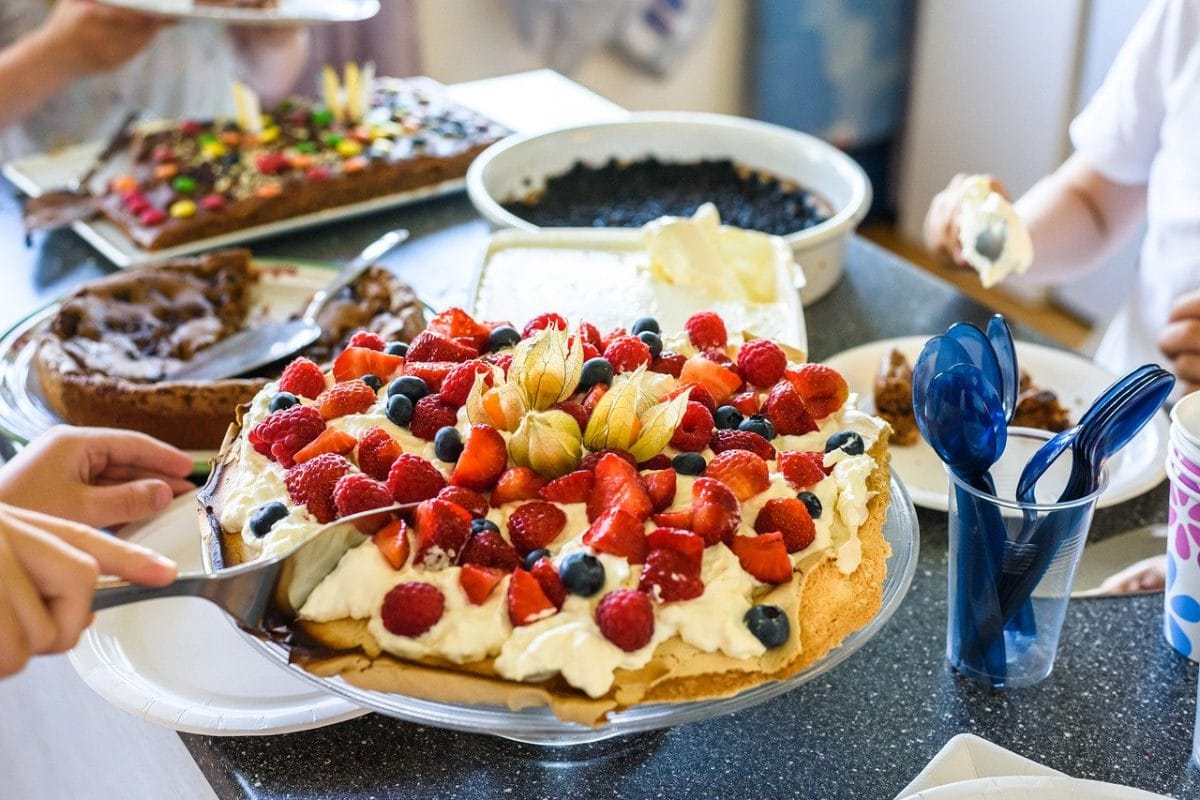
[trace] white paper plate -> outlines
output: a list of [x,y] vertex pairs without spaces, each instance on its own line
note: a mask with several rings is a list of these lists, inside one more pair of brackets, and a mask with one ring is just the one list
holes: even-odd
[[[1072,353],[1025,342],[1016,342],[1018,365],[1030,373],[1035,383],[1054,391],[1074,422],[1116,377],[1087,359]],[[1169,420],[1163,411],[1120,453],[1109,462],[1110,484],[1098,502],[1099,508],[1114,505],[1144,493],[1162,481],[1165,475]],[[948,481],[940,460],[923,439],[913,445],[891,447],[892,466],[909,490],[915,505],[942,511],[947,510]],[[912,336],[867,343],[824,360],[846,376],[851,391],[858,393],[862,409],[873,413],[873,381],[881,360],[893,347],[898,349],[913,363],[929,336]]]
[[[223,613],[207,601],[194,598],[173,598],[119,607],[102,612],[68,657],[81,678],[106,700],[136,716],[179,731],[207,735],[265,735],[310,729],[364,715],[367,710],[315,688],[265,659],[246,642]],[[175,558],[181,570],[201,570],[200,548],[195,493],[182,496],[154,520],[126,527],[120,535]]]
[[1162,800],[1164,796],[1118,785],[1066,777],[1034,776],[1014,776],[981,778],[954,783],[908,795],[903,800]]
[[275,8],[262,9],[227,7],[203,5],[192,0],[101,0],[104,4],[172,17],[206,19],[232,23],[249,23],[257,25],[342,22],[363,20],[375,16],[380,10],[380,0],[278,0]]

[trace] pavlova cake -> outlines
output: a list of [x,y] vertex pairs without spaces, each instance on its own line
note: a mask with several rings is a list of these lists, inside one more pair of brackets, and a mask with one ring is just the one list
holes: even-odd
[[370,334],[356,335],[327,373],[301,357],[240,412],[201,496],[209,561],[222,567],[289,550],[325,522],[394,503],[417,504],[346,554],[303,602],[290,626],[292,657],[308,670],[370,688],[447,701],[524,707],[547,704],[562,718],[595,724],[610,710],[641,703],[688,701],[728,696],[765,681],[787,678],[817,661],[878,613],[889,551],[882,529],[889,497],[888,424],[857,410],[842,375],[772,341],[729,333],[716,313],[695,313],[680,334],[665,335],[649,317],[604,335],[587,322],[573,326],[556,313],[542,314],[518,329],[509,323],[480,323],[458,308],[441,313],[406,348]]

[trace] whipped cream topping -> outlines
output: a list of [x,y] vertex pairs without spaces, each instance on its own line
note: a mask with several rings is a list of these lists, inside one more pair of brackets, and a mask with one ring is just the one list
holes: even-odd
[[1030,233],[1009,201],[1000,194],[992,190],[989,180],[983,176],[976,175],[967,180],[963,188],[958,219],[959,231],[959,243],[964,260],[980,274],[981,282],[986,289],[994,286],[1012,272],[1024,273],[1033,262],[1033,248]]

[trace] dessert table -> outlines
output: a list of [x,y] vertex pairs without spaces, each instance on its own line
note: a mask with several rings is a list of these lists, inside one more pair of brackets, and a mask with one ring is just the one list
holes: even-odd
[[[68,702],[53,706],[55,719],[25,721],[19,736],[4,705],[20,701],[0,680],[0,750],[26,742],[31,758],[76,748],[63,740],[28,745],[74,724],[88,726],[141,724],[148,747],[161,748],[142,768],[173,775],[178,797],[264,798],[475,797],[720,797],[891,798],[907,784],[954,734],[968,731],[1069,775],[1121,783],[1183,798],[1200,794],[1200,772],[1188,766],[1196,694],[1197,666],[1175,653],[1161,637],[1161,594],[1076,600],[1069,605],[1056,670],[1042,685],[1021,691],[988,691],[948,670],[943,654],[946,611],[946,514],[920,510],[920,559],[913,585],[898,612],[874,639],[842,665],[780,698],[736,714],[674,729],[572,748],[549,749],[415,725],[374,714],[308,732],[256,737],[177,736],[128,717],[114,708],[83,711]],[[957,320],[984,322],[990,312],[943,283],[860,238],[852,241],[842,280],[831,293],[805,310],[811,354],[816,360],[881,337],[937,333]],[[274,258],[345,259],[385,230],[403,224],[414,237],[384,260],[434,306],[464,304],[489,231],[462,194],[254,244],[255,254]],[[0,325],[8,326],[34,307],[107,270],[103,260],[70,233],[51,234],[22,249],[15,202],[0,185],[0,241],[7,242],[5,291],[0,296]],[[1098,539],[1166,519],[1165,483],[1135,499],[1097,512],[1091,536]],[[22,696],[88,692],[65,667],[52,671],[36,667],[18,680]],[[123,750],[130,743],[95,734],[78,745]],[[137,759],[114,757],[108,770],[136,770]],[[104,763],[104,753],[83,753],[87,763]],[[1039,341],[1038,335],[1017,325],[1018,337]],[[0,774],[18,762],[0,757]]]

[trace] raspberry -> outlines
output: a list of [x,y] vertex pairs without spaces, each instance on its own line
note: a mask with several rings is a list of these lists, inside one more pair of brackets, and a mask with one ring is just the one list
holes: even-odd
[[524,504],[513,511],[508,520],[509,537],[513,545],[522,556],[534,550],[544,548],[554,540],[565,527],[567,522],[566,514],[555,505],[542,501],[535,501]]
[[598,347],[602,353],[612,341],[620,337],[626,336],[628,332],[626,328],[622,326],[618,326],[602,337]]
[[649,644],[653,636],[654,628],[653,608],[649,596],[642,592],[628,589],[620,589],[609,592],[602,598],[596,609],[595,616],[596,622],[602,634],[610,641],[624,651],[633,652]]
[[822,419],[837,411],[848,400],[849,388],[844,377],[831,367],[820,364],[804,364],[796,368],[787,369],[786,376],[803,401],[809,413],[816,419]]
[[432,441],[438,430],[443,427],[456,425],[457,419],[457,410],[438,395],[430,394],[417,401],[409,425],[410,432],[415,436],[428,441]]
[[641,462],[637,465],[639,471],[649,470],[656,471],[673,468],[673,462],[671,458],[664,453],[659,453],[652,457],[647,461]]
[[566,319],[557,313],[549,312],[538,315],[530,320],[524,327],[522,331],[522,338],[528,338],[538,331],[546,329],[553,326],[560,330],[566,331],[568,327]]
[[680,376],[683,366],[686,361],[686,357],[681,354],[668,351],[664,351],[659,357],[654,360],[651,366],[651,371],[670,375],[676,378]]
[[495,385],[490,366],[479,360],[474,360],[459,364],[452,368],[443,380],[439,393],[445,402],[454,407],[458,408],[464,405],[473,386],[477,375],[487,375],[485,382],[488,387]]
[[686,321],[684,327],[690,342],[697,348],[703,350],[709,348],[723,348],[727,345],[728,337],[725,325],[721,318],[714,312],[699,312],[690,316]]
[[607,345],[604,351],[604,358],[610,362],[615,373],[631,372],[641,366],[649,366],[652,360],[649,346],[638,338],[633,336],[619,336]]
[[520,561],[517,552],[497,531],[485,529],[473,535],[464,547],[459,559],[461,565],[472,564],[479,566],[500,568],[507,572],[516,568]]
[[325,420],[355,414],[361,414],[375,404],[377,397],[375,390],[361,380],[354,380],[335,384],[320,394],[313,403]]
[[360,512],[384,507],[392,504],[393,500],[386,485],[362,473],[349,473],[340,478],[334,487],[333,494],[334,504],[339,516],[349,516]]
[[776,458],[775,448],[763,437],[758,433],[733,429],[719,429],[713,431],[709,441],[710,448],[716,453],[737,449],[748,450],[754,453],[764,460],[772,460]]
[[387,486],[394,500],[398,503],[408,503],[422,501],[435,497],[446,484],[444,477],[430,462],[414,454],[401,454],[392,465],[387,478]]
[[571,416],[578,424],[581,432],[585,430],[590,416],[589,412],[584,407],[581,403],[571,400],[557,403],[554,408],[565,412]]
[[346,345],[348,347],[361,347],[377,351],[383,351],[387,345],[385,341],[378,333],[362,330],[353,334]]
[[582,322],[578,328],[578,332],[583,342],[591,345],[599,351],[602,339],[599,331],[593,323],[586,322]]
[[770,387],[783,378],[787,365],[787,357],[781,348],[771,340],[757,339],[744,344],[739,351],[737,364],[745,381],[760,387]]
[[297,405],[281,411],[273,412],[251,430],[248,435],[249,442],[257,452],[288,468],[294,466],[294,454],[319,436],[325,427],[325,422],[317,409],[311,406]]
[[337,511],[334,500],[334,489],[339,479],[350,471],[350,463],[342,456],[327,452],[288,470],[284,480],[289,496],[295,503],[305,505],[313,516],[321,523],[329,523],[337,517]]
[[399,443],[394,440],[387,431],[379,427],[375,427],[368,430],[359,441],[357,461],[359,469],[376,480],[386,481],[391,467],[402,451]]
[[689,400],[683,417],[670,440],[670,445],[681,451],[694,452],[699,452],[707,447],[714,425],[713,417],[709,410],[701,403]]
[[788,553],[799,552],[809,546],[815,538],[815,526],[811,516],[803,502],[795,498],[772,498],[766,502],[760,510],[754,522],[754,530],[761,534],[778,530],[782,535]]
[[298,396],[314,399],[326,389],[326,379],[319,366],[308,358],[299,357],[286,366],[279,381],[279,389]]
[[502,374],[506,377],[513,358],[512,353],[507,352],[498,354],[493,353],[483,357],[485,362],[496,366],[500,369]]
[[434,626],[443,616],[445,605],[445,599],[442,591],[432,584],[420,582],[405,582],[393,587],[385,596],[381,611],[381,621],[388,631],[399,636],[418,637]]
[[407,362],[463,362],[478,357],[478,351],[471,347],[463,345],[436,332],[425,330],[418,334],[411,342],[405,357]]
[[489,508],[489,504],[486,498],[473,490],[460,486],[447,486],[438,492],[437,497],[444,500],[457,504],[471,513],[472,517],[482,517],[486,515]]
[[690,600],[703,594],[704,585],[700,577],[700,565],[695,563],[682,553],[669,549],[653,549],[648,554],[640,576],[638,586],[639,590],[655,597],[662,602]]
[[782,380],[771,389],[763,408],[764,414],[773,425],[778,435],[801,435],[818,430],[818,426],[814,420],[801,397],[788,381]]
[[812,486],[824,479],[827,475],[823,463],[823,454],[818,452],[803,452],[791,451],[779,454],[778,461],[780,469],[784,476],[794,488],[801,489]]

